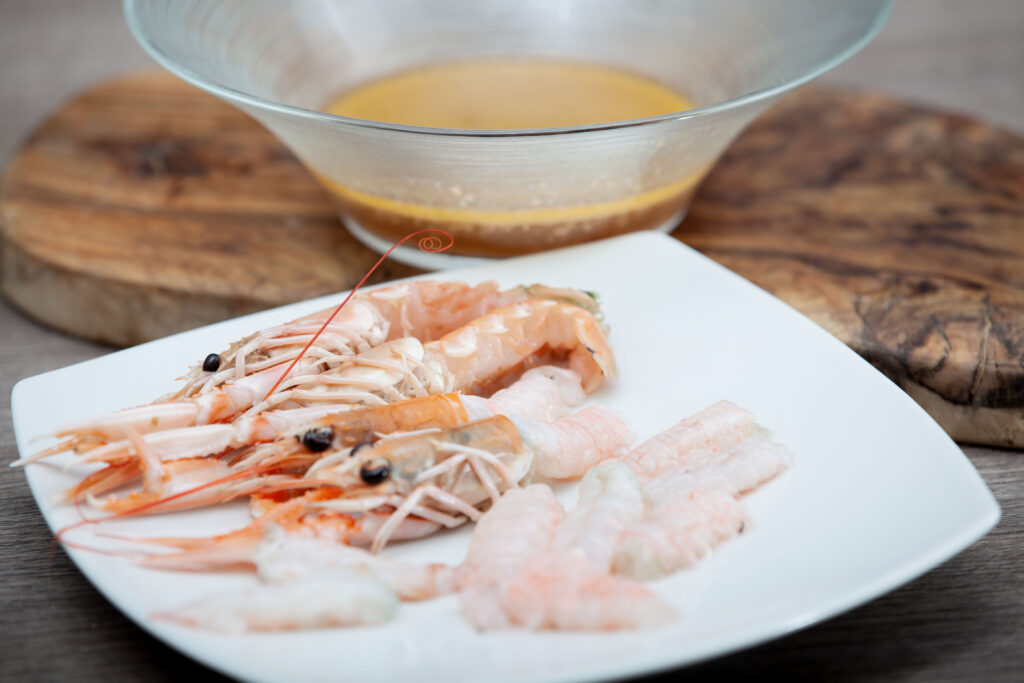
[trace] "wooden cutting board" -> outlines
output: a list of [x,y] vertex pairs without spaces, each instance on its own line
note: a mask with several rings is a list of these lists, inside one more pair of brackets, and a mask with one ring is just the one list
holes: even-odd
[[[736,141],[701,189],[689,216],[674,235],[790,303],[854,348],[922,404],[954,438],[967,442],[1024,447],[1024,139],[968,118],[937,112],[876,94],[813,89],[793,94],[762,117]],[[0,185],[0,289],[13,304],[35,318],[71,334],[121,345],[133,344],[225,318],[351,287],[377,258],[342,230],[330,200],[289,152],[256,123],[228,105],[164,73],[142,73],[104,82],[74,97],[34,132],[12,159]],[[378,282],[416,272],[390,261],[373,278]]]

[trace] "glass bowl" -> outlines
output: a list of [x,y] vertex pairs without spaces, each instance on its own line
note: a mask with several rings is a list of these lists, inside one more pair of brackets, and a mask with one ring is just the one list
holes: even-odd
[[[885,21],[892,0],[321,0],[124,0],[127,21],[136,38],[157,61],[177,75],[243,109],[280,138],[336,198],[345,224],[358,239],[380,252],[414,230],[442,229],[454,237],[454,247],[441,254],[402,247],[393,254],[397,259],[426,268],[446,267],[460,261],[528,253],[645,229],[671,230],[682,218],[698,184],[732,139],[757,115],[784,93],[837,65],[867,43]],[[602,64],[643,74],[689,97],[695,109],[629,121],[544,129],[474,130],[415,127],[332,115],[318,111],[340,93],[393,72],[444,61],[497,58],[538,58]]]

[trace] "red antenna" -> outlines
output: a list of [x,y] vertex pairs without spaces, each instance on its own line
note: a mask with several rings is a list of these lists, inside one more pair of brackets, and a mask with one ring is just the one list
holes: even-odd
[[[395,249],[412,238],[421,235],[417,246],[421,251],[436,253],[444,251],[453,246],[454,238],[450,233],[439,229],[427,229],[411,233],[397,242],[385,252],[337,307],[276,382],[262,399],[265,400],[274,392],[294,368],[299,361],[351,298],[391,253]],[[449,239],[446,245],[438,235],[428,235],[428,233],[440,233]]]

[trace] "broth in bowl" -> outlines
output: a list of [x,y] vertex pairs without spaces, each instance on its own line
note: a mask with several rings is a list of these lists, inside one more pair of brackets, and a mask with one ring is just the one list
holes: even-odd
[[[363,84],[341,94],[324,107],[326,113],[393,124],[444,129],[499,131],[532,130],[612,123],[684,111],[696,105],[684,95],[642,74],[597,64],[551,59],[481,59],[439,63],[401,71]],[[460,253],[482,256],[507,256],[597,239],[628,231],[653,228],[673,219],[702,175],[696,174],[679,182],[613,201],[554,207],[532,207],[528,197],[509,197],[505,204],[521,204],[518,208],[499,210],[479,206],[471,193],[460,196],[459,187],[439,186],[437,202],[408,203],[346,187],[321,176],[320,180],[338,198],[344,209],[360,226],[384,240],[395,241],[415,230],[437,227],[454,235]]]

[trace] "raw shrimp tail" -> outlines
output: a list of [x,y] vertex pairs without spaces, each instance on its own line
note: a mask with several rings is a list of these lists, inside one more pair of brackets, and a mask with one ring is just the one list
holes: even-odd
[[633,438],[632,430],[622,418],[607,409],[597,406],[589,406],[552,424],[517,417],[513,419],[525,442],[535,452],[537,460],[536,466],[538,475],[554,479],[566,479],[580,477],[596,464],[604,460],[621,456],[627,449]]
[[715,547],[742,532],[747,524],[747,518],[738,501],[732,496],[722,491],[695,489],[683,495],[680,500],[669,502],[659,506],[624,531],[617,544],[612,564],[616,573],[642,580],[654,579],[694,565],[709,556]]
[[210,595],[180,607],[152,615],[156,619],[170,621],[198,628],[231,634],[251,632],[373,625],[389,621],[398,610],[398,598],[393,590],[383,582],[357,571],[334,569],[275,584],[259,585],[240,590]]
[[752,434],[754,427],[753,415],[748,411],[728,401],[720,401],[641,443],[622,458],[636,473],[641,479],[652,478],[664,471],[680,465],[686,464],[688,460],[700,457],[704,454],[717,452],[738,443]]

